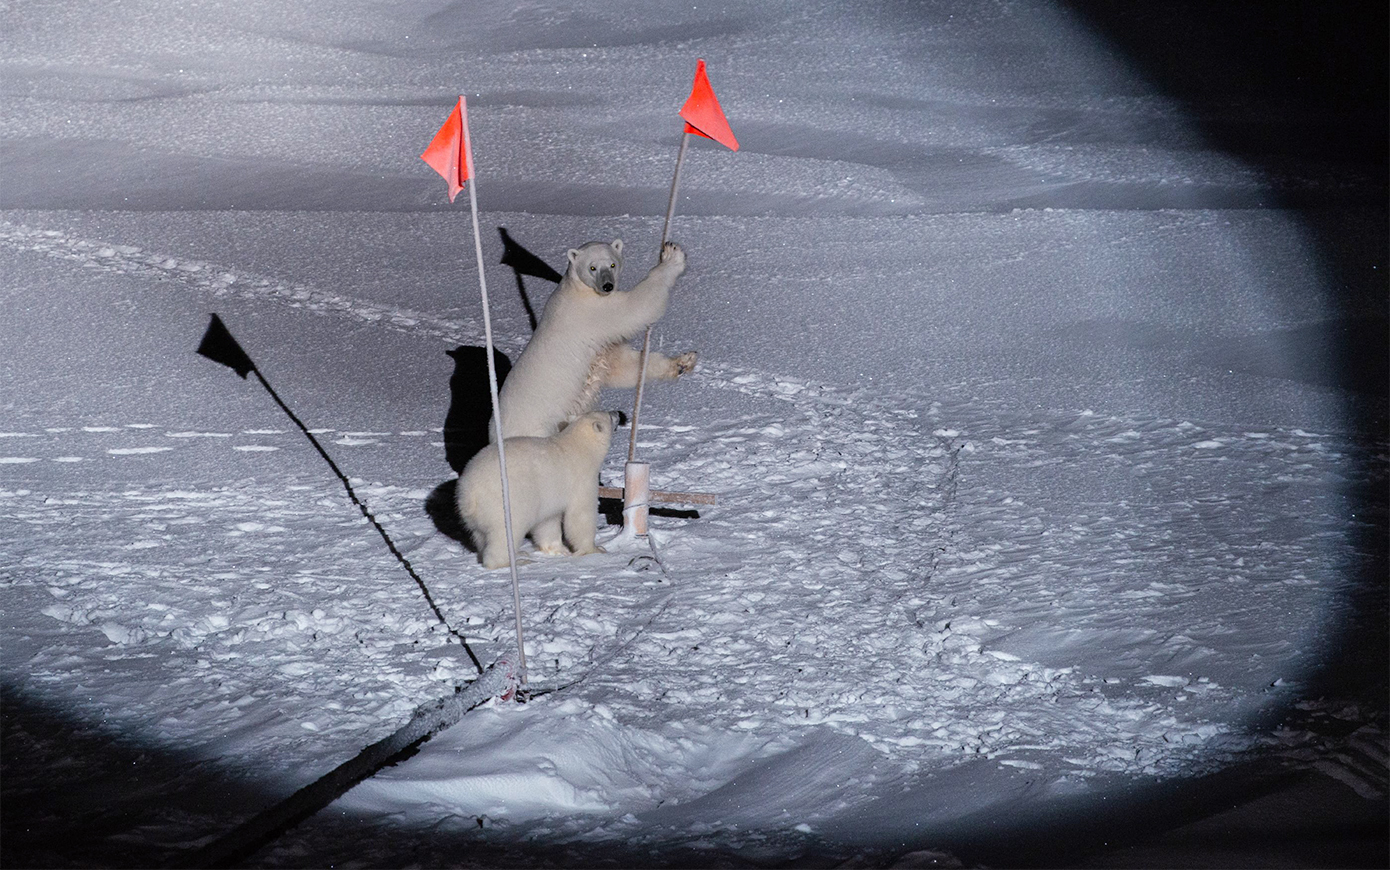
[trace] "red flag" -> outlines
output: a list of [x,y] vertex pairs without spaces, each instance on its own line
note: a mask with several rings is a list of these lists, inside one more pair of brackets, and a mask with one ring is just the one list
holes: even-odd
[[698,59],[694,82],[691,93],[679,113],[686,123],[684,131],[712,139],[735,151],[740,147],[733,134],[706,75],[706,67],[703,59]]
[[471,143],[469,139],[465,98],[460,96],[457,104],[444,124],[421,155],[422,159],[445,179],[448,184],[450,202],[463,189],[463,185],[472,175]]

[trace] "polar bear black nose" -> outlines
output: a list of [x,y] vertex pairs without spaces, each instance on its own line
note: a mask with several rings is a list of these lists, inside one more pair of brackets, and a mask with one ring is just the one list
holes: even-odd
[[615,289],[615,285],[611,280],[603,282],[602,288],[605,293],[611,293]]

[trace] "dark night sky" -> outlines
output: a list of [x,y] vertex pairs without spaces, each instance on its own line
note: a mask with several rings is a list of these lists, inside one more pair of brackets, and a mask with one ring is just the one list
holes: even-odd
[[[1378,166],[1383,187],[1390,119],[1390,70],[1387,66],[1390,20],[1386,3],[1353,0],[1161,0],[1134,3],[1123,0],[1068,0],[1066,5],[1120,47],[1157,86],[1188,103],[1213,139],[1233,153],[1254,158],[1275,153],[1338,158],[1356,164]],[[1277,126],[1212,119],[1210,112],[1234,104],[1284,113],[1292,122]]]

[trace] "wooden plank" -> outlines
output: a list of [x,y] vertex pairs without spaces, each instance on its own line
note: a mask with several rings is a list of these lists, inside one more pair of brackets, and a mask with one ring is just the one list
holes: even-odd
[[[717,495],[710,493],[684,492],[649,490],[649,501],[657,503],[674,503],[703,504],[712,505],[717,504]],[[598,495],[602,498],[610,498],[622,500],[624,493],[624,489],[620,487],[600,486]]]

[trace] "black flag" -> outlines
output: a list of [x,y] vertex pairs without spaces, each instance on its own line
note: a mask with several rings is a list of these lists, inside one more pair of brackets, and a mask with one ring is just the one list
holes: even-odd
[[197,353],[234,370],[245,380],[249,373],[256,368],[252,361],[230,333],[218,315],[214,313],[203,338],[197,349]]
[[563,276],[537,256],[512,239],[504,227],[498,227],[505,249],[500,263],[508,266],[520,275],[532,276],[558,284]]

